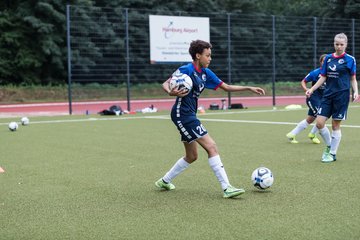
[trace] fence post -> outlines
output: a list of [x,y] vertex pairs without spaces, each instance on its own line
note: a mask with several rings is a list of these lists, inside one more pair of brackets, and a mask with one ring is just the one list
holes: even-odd
[[317,17],[313,17],[314,21],[313,22],[314,40],[314,51],[313,49],[314,56],[313,56],[314,70],[317,66]]
[[[227,38],[228,42],[228,82],[230,85],[232,81],[231,68],[231,17],[230,13],[227,13],[227,22],[228,34]],[[228,92],[228,107],[231,108],[231,92]]]
[[273,109],[276,109],[275,89],[276,73],[276,58],[275,53],[276,55],[275,43],[276,39],[275,34],[276,34],[275,23],[275,17],[276,16],[272,15],[272,55],[273,53],[272,60],[272,72],[273,70],[272,79],[272,83],[273,101]]
[[355,19],[352,19],[352,56],[356,57],[355,56]]
[[125,31],[126,49],[126,59],[127,77],[127,108],[129,112],[131,110],[130,101],[130,66],[129,47],[129,32],[128,13],[128,8],[125,8]]
[[68,60],[67,58],[68,74],[68,92],[69,110],[69,115],[72,115],[72,97],[71,90],[72,92],[71,86],[72,82],[71,77],[72,79],[71,72],[71,53],[70,34],[70,5],[66,5],[66,13],[67,31],[67,52]]

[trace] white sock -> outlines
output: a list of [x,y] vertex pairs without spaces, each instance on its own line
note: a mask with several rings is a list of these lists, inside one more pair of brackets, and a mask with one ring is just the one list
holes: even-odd
[[179,159],[173,166],[165,175],[162,179],[166,182],[169,183],[171,182],[173,178],[174,178],[179,174],[185,170],[190,164],[188,162],[187,163],[183,157]]
[[223,190],[227,189],[229,182],[226,172],[221,161],[219,154],[208,159],[209,164],[217,178],[220,183]]
[[300,133],[302,131],[307,128],[309,124],[308,123],[305,118],[304,120],[303,120],[297,124],[297,126],[290,132],[295,135],[296,135]]
[[323,139],[326,145],[326,146],[330,146],[331,144],[331,140],[330,133],[329,129],[325,126],[324,128],[320,129],[319,128],[319,133]]
[[319,129],[315,126],[317,125],[314,125],[310,132],[310,133],[315,134],[317,133]]
[[342,134],[341,135],[341,130],[339,129],[337,130],[333,130],[331,136],[332,137],[330,151],[331,154],[336,154],[337,150],[338,150],[339,144],[341,140]]

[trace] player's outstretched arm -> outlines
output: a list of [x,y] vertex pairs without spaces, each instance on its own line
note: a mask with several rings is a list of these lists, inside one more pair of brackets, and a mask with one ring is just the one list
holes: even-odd
[[257,94],[261,95],[265,95],[265,90],[259,87],[248,87],[250,91],[251,91]]
[[259,87],[246,86],[232,85],[227,84],[223,82],[224,83],[220,85],[220,88],[227,92],[245,91],[250,91],[260,95],[265,95],[265,90]]

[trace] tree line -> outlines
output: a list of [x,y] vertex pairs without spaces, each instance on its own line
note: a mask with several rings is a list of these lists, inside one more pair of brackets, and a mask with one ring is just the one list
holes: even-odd
[[[360,18],[360,3],[355,0],[321,0],[317,1],[307,0],[245,0],[241,1],[233,0],[206,0],[200,1],[188,0],[167,2],[158,0],[138,0],[126,1],[122,0],[102,1],[79,0],[75,1],[54,0],[42,1],[30,0],[26,1],[16,0],[5,0],[0,2],[0,85],[61,85],[66,84],[67,80],[66,4],[92,7],[97,7],[164,10],[175,11],[213,13],[231,13],[231,12],[263,16],[268,15],[288,16],[311,17],[311,16],[333,18]],[[83,11],[84,16],[85,20],[87,12]]]

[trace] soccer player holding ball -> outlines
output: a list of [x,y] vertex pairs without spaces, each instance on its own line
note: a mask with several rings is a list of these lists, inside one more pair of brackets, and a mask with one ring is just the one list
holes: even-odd
[[185,150],[185,156],[181,157],[166,174],[154,183],[157,187],[167,190],[171,190],[176,189],[172,181],[175,177],[185,170],[190,164],[197,160],[198,156],[198,144],[207,152],[209,164],[221,185],[224,198],[231,198],[243,194],[246,190],[233,187],[230,183],[221,159],[215,142],[197,117],[196,114],[198,106],[198,99],[205,88],[215,90],[219,88],[227,92],[244,91],[250,91],[263,96],[265,92],[262,88],[256,87],[246,86],[228,85],[217,77],[215,73],[208,68],[211,61],[211,51],[212,45],[206,41],[198,40],[191,42],[189,52],[192,58],[193,62],[180,67],[174,74],[182,73],[188,75],[193,80],[193,85],[191,90],[174,88],[170,89],[169,85],[171,78],[165,81],[162,86],[166,93],[172,96],[176,96],[176,100],[171,112],[171,118],[180,133]]
[[[336,155],[342,136],[340,126],[342,120],[346,120],[348,107],[350,100],[350,87],[353,91],[352,100],[355,101],[358,99],[358,86],[356,78],[356,61],[354,57],[345,52],[348,41],[347,37],[343,32],[334,36],[334,44],[335,52],[326,56],[324,62],[321,72],[321,76],[317,83],[306,92],[306,96],[310,96],[326,81],[326,86],[321,104],[316,121],[316,125],[326,145],[325,149],[322,156],[322,162],[327,163],[336,161]],[[332,131],[331,136],[329,129],[325,126],[326,120],[332,116]]]

